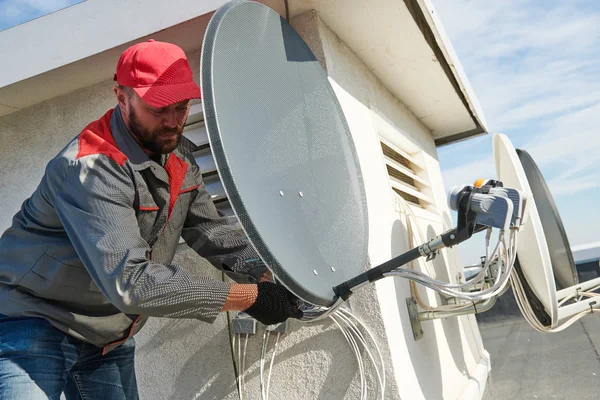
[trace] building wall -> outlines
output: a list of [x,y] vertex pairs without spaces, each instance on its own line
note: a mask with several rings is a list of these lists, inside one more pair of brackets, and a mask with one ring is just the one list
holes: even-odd
[[[408,250],[407,231],[404,215],[395,207],[380,149],[379,135],[421,160],[425,167],[435,204],[433,212],[424,212],[414,208],[424,241],[452,227],[436,150],[431,134],[406,106],[380,83],[356,55],[327,28],[313,11],[296,18],[294,25],[318,57],[322,53],[325,67],[343,108],[355,141],[366,186],[370,227],[369,255],[374,266]],[[418,341],[413,340],[405,299],[411,296],[407,280],[387,278],[376,283],[378,303],[369,303],[359,292],[354,296],[360,299],[357,313],[382,330],[387,338],[386,345],[393,356],[389,377],[394,376],[400,398],[419,399],[454,398],[476,392],[480,395],[485,385],[477,376],[489,361],[483,347],[475,319],[471,316],[423,323],[424,337]],[[452,249],[442,252],[429,267],[421,263],[420,267],[439,279],[454,279],[461,268],[456,252]],[[430,292],[421,294],[433,305],[439,304],[439,299]]]
[[[450,222],[434,144],[430,133],[401,102],[387,91],[351,50],[311,12],[297,18],[294,23],[321,59],[329,74],[354,136],[365,180],[370,218],[370,257],[373,264],[378,264],[408,249],[407,234],[403,218],[394,205],[379,147],[378,135],[384,135],[415,154],[425,162],[438,213],[422,213],[418,219],[423,233],[430,236],[448,227]],[[348,302],[353,312],[369,326],[382,350],[387,370],[387,399],[420,399],[457,398],[465,388],[483,356],[479,335],[472,317],[423,323],[424,339],[414,342],[404,299],[411,295],[406,281],[385,279],[361,290]],[[237,399],[225,315],[221,315],[212,325],[196,321],[153,318],[137,336],[136,365],[141,399]],[[51,158],[90,121],[97,118],[115,104],[111,79],[0,118],[0,135],[4,144],[0,149],[0,229],[4,230],[24,199],[34,190],[43,173],[46,162]],[[361,395],[358,368],[352,352],[338,329],[329,321],[305,324],[293,321],[291,332],[281,338],[273,369],[270,397],[274,399],[356,399]],[[246,362],[246,398],[259,399],[259,362],[262,334],[248,339]],[[183,245],[175,261],[197,274],[208,274],[219,280],[221,275]],[[451,277],[458,269],[454,253],[445,252],[434,261],[434,273],[441,278]],[[188,56],[198,77],[199,54],[197,50]],[[372,393],[376,386],[371,369],[368,373],[368,387]],[[436,296],[427,293],[426,298],[435,303]],[[274,345],[270,340],[269,355]]]

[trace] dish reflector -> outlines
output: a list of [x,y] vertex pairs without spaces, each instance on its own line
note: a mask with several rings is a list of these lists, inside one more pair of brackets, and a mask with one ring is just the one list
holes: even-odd
[[217,10],[207,27],[201,55],[201,83],[205,121],[216,166],[231,205],[250,241],[277,279],[301,299],[319,306],[331,306],[336,300],[333,287],[362,273],[367,264],[368,224],[365,192],[357,156],[348,126],[335,94],[320,64],[306,44],[290,25],[269,7],[252,1],[234,1]]
[[532,158],[525,150],[517,149],[516,151],[528,181],[539,214],[550,256],[556,287],[558,290],[579,284],[576,267],[569,242],[561,219],[549,189],[539,169]]

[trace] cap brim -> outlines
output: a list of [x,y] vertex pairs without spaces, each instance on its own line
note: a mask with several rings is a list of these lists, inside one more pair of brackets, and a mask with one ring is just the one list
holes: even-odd
[[194,81],[190,82],[164,85],[154,85],[149,88],[134,88],[137,94],[148,104],[153,107],[161,108],[169,105],[187,100],[201,98],[201,93],[200,89]]

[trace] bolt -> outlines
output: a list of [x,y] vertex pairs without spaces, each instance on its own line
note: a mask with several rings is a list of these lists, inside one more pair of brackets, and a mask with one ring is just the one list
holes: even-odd
[[336,271],[335,267],[332,266],[331,269],[332,272],[335,272]]
[[314,275],[318,275],[318,271],[317,270],[313,270]]
[[300,197],[303,197],[304,193],[303,195],[303,192],[300,191],[299,194]]
[[454,234],[451,234],[450,237],[453,241],[456,237]]
[[279,193],[282,198],[284,196],[284,192],[282,191],[279,192]]

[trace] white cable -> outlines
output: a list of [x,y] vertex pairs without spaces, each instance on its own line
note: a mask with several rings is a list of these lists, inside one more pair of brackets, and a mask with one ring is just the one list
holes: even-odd
[[[484,300],[492,297],[503,291],[510,278],[510,273],[512,270],[514,262],[514,258],[512,255],[512,249],[507,248],[502,232],[500,233],[497,249],[503,248],[502,256],[498,257],[499,265],[499,269],[493,285],[488,289],[475,292],[465,292],[449,289],[444,286],[449,284],[431,278],[418,271],[403,269],[397,269],[390,272],[390,275],[395,275],[405,277],[450,297],[455,297],[471,301]],[[511,243],[514,239],[513,236],[517,234],[511,230]],[[492,258],[485,263],[490,265]],[[509,261],[507,266],[505,260]]]
[[[466,288],[471,286],[485,278],[485,274],[491,265],[500,247],[501,241],[499,241],[492,253],[492,258],[486,259],[486,263],[482,269],[474,278],[470,279],[464,284],[453,284],[431,279],[431,282],[439,286],[450,289],[455,289]],[[418,271],[414,272],[418,274],[427,278],[430,277]]]
[[[380,373],[376,363],[372,354],[368,348],[366,342],[364,338],[354,323],[346,316],[338,312],[337,316],[346,324],[348,333],[355,336],[355,342],[357,339],[357,346],[359,342],[367,352],[371,361],[375,368],[376,374],[378,379],[378,383],[380,386],[382,385]],[[366,374],[366,368],[365,371]]]
[[[467,283],[458,285],[436,280],[421,272],[413,270],[409,270],[410,273],[418,276],[422,278],[430,283],[435,286],[439,286],[443,288],[453,289],[456,288],[462,288],[470,286],[473,284],[474,279],[469,280]],[[497,256],[497,254],[500,249],[502,244],[504,243],[501,237],[494,250],[490,259],[485,262],[484,270],[487,270]]]
[[[503,231],[500,232],[498,243],[491,256],[489,254],[489,242],[490,228],[486,235],[486,260],[483,268],[476,276],[461,284],[453,284],[436,280],[419,271],[398,268],[385,275],[392,276],[400,276],[411,280],[440,293],[447,296],[469,301],[475,301],[484,300],[504,293],[509,282],[513,288],[514,295],[520,310],[526,320],[534,329],[544,333],[562,331],[584,316],[594,312],[592,307],[589,309],[576,314],[567,320],[552,328],[546,327],[539,321],[532,308],[520,278],[513,268],[517,255],[518,229],[511,229],[509,236],[509,245],[506,244]],[[492,287],[467,293],[459,291],[484,281],[489,269],[495,260],[498,268]],[[582,301],[586,297],[600,297],[600,294],[592,293],[599,286],[587,292],[580,292],[569,296],[561,300],[557,305],[561,306],[572,300],[576,302]],[[398,196],[407,217],[407,223],[412,225],[408,212],[415,219],[414,214],[402,198]],[[435,310],[448,309],[457,309],[470,306],[468,303],[459,304],[436,307]],[[419,234],[421,237],[418,224],[414,222]],[[502,249],[501,253],[497,252]]]
[[341,312],[345,313],[356,321],[367,333],[376,349],[381,364],[382,380],[382,398],[386,397],[385,396],[386,376],[385,369],[385,365],[381,351],[374,336],[368,327],[357,317],[349,310],[344,308],[340,308]]
[[233,350],[234,355],[233,353],[234,359],[235,357],[235,350],[236,338],[237,334],[233,334],[235,335],[232,335],[232,339],[231,346]]
[[[433,279],[428,268],[429,275],[413,269],[407,269],[399,268],[385,275],[390,276],[400,276],[411,280],[435,291],[445,296],[466,301],[458,304],[450,304],[434,307],[430,307],[422,304],[417,296],[417,300],[421,306],[431,311],[448,310],[457,310],[472,307],[472,303],[485,300],[505,292],[507,287],[514,262],[513,251],[506,246],[503,230],[499,233],[498,242],[490,256],[489,251],[489,241],[492,229],[488,227],[486,237],[486,256],[483,268],[476,276],[461,284],[454,284]],[[416,235],[419,242],[423,240],[422,235],[414,214],[404,199],[398,197],[405,214],[409,231],[414,232],[410,227],[416,227]],[[497,265],[498,271],[491,287],[485,281],[488,271],[495,261]],[[479,284],[483,284],[483,288],[477,291],[473,290],[467,291],[467,289]],[[509,243],[513,244],[513,237],[516,237],[516,231],[511,229]]]
[[501,242],[500,240],[499,240],[490,257],[489,252],[489,234],[491,231],[491,227],[486,234],[486,256],[484,266],[480,272],[474,277],[470,279],[463,284],[456,285],[446,284],[445,287],[452,288],[466,288],[475,284],[486,278],[485,277],[486,273],[491,266],[493,262],[496,258]]
[[493,297],[503,290],[509,278],[509,274],[510,270],[502,271],[497,277],[494,284],[491,288],[479,291],[480,292],[462,292],[445,288],[432,281],[432,280],[414,273],[414,271],[402,269],[397,269],[385,274],[386,275],[393,275],[400,276],[412,280],[443,294],[450,297],[456,297],[462,299],[471,301],[484,300]]
[[[442,286],[456,288],[465,288],[471,286],[484,279],[486,271],[490,266],[495,257],[496,251],[500,243],[497,244],[490,258],[488,254],[489,248],[489,241],[492,229],[488,227],[486,235],[486,262],[483,269],[473,278],[464,284],[456,285],[439,281],[436,282]],[[416,235],[419,243],[423,241],[419,225],[416,221],[416,216],[406,201],[401,196],[397,196],[404,210],[407,217],[407,222],[416,227],[418,235]],[[414,222],[410,223],[409,214]],[[429,276],[424,274],[428,279],[431,274]]]
[[492,228],[488,228],[486,231],[485,242],[486,244],[485,249],[486,247],[486,252],[485,256],[486,261],[489,260],[489,243],[491,235]]
[[[567,320],[552,328],[549,328],[543,325],[537,318],[529,302],[523,285],[518,275],[515,272],[511,278],[511,282],[517,303],[523,315],[528,323],[536,330],[543,333],[552,333],[559,332],[567,328],[584,316],[593,313],[593,308],[581,312],[576,314]],[[578,296],[577,294],[570,297],[573,299]]]
[[[241,351],[240,345],[241,341],[241,335],[239,334],[234,334],[232,337],[232,346],[234,354],[234,359],[235,357],[235,351],[236,337],[238,340],[238,355],[237,360],[235,360],[236,365],[240,366],[241,358],[240,360],[241,354],[240,355]],[[238,371],[237,380],[237,384],[239,399],[243,400],[243,389],[241,379],[240,371]]]
[[266,400],[270,399],[269,398],[269,392],[271,377],[273,366],[274,361],[281,333],[278,332],[271,359],[268,375],[266,389]]
[[[356,334],[366,351],[375,369],[380,390],[382,400],[385,400],[385,366],[380,349],[372,334],[362,321],[361,321],[353,314],[348,310],[344,308],[340,308],[336,314],[346,322]],[[368,335],[371,341],[374,345],[378,354],[381,365],[381,372],[375,359],[367,344],[366,340],[359,328],[354,323],[350,318],[354,319],[358,324]]]
[[359,371],[361,386],[361,400],[365,400],[367,393],[365,379],[365,374],[362,359],[360,352],[356,343],[352,337],[342,325],[338,320],[335,315],[330,315],[330,319],[336,324],[350,345],[354,353],[358,363]]
[[353,348],[355,352],[357,359],[359,363],[359,367],[361,382],[361,400],[366,400],[368,395],[368,390],[366,378],[366,372],[363,359],[362,354],[358,345],[355,339],[348,328],[345,328],[345,332],[346,332]]
[[266,396],[264,380],[264,365],[266,349],[269,334],[268,330],[263,333],[263,339],[261,351],[260,362],[260,384],[261,398],[262,400],[266,400]]
[[[406,216],[407,228],[409,224],[416,228],[416,234],[413,233],[414,236],[416,236],[418,244],[424,242],[423,236],[418,223],[417,222],[417,218],[413,211],[410,207],[407,202],[402,196],[396,195],[396,197],[400,202],[405,213]],[[430,275],[433,275],[428,267],[428,262],[424,262],[425,268]],[[412,222],[410,221],[410,217],[412,217]],[[410,245],[409,243],[409,247],[413,247]]]
[[[247,350],[247,346],[249,334],[246,333],[245,338],[243,354],[241,362],[241,372],[240,377],[242,392],[241,390],[241,394],[245,388],[245,372],[246,374],[245,366]],[[240,346],[241,344],[241,334],[240,336]]]

